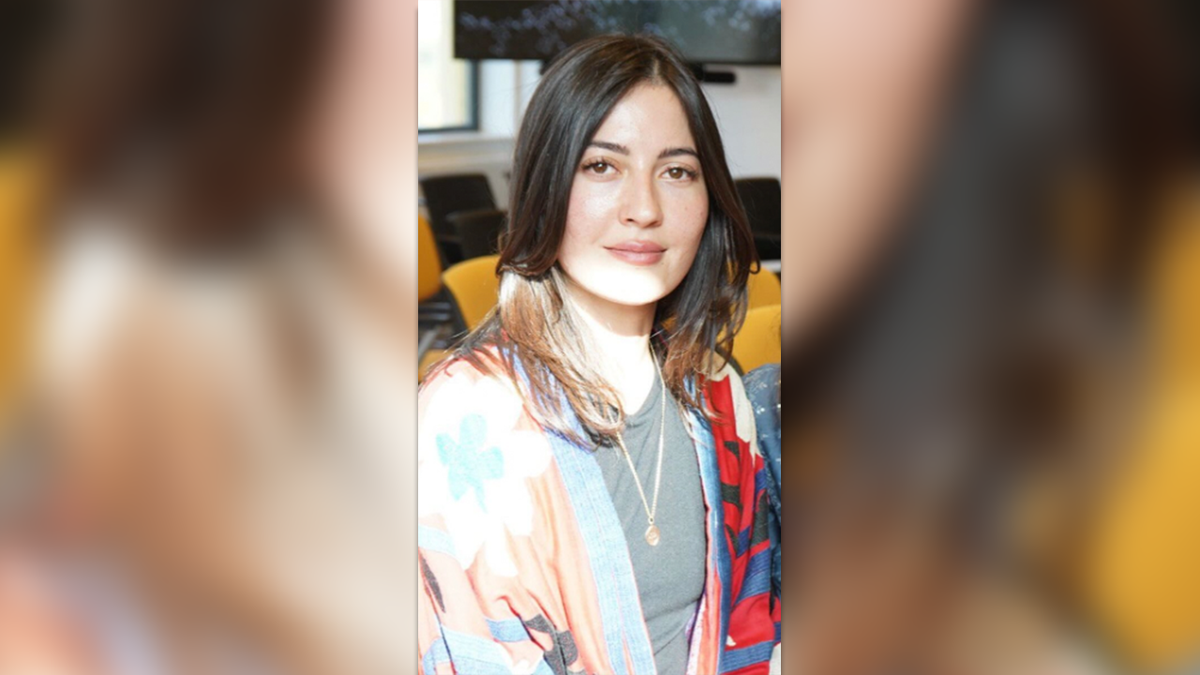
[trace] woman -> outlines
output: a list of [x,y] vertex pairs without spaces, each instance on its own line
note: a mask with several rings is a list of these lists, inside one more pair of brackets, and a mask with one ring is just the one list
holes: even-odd
[[739,379],[720,356],[744,314],[745,282],[754,260],[752,239],[729,173],[715,121],[698,84],[677,52],[656,38],[607,36],[581,42],[562,54],[544,75],[524,117],[515,152],[510,218],[498,266],[501,281],[498,307],[425,382],[418,403],[418,541],[420,572],[419,650],[424,672],[765,673],[778,636],[779,607],[771,601],[765,469],[754,438],[753,418]]

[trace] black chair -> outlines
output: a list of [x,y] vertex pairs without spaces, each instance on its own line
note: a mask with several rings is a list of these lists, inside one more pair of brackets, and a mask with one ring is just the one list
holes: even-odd
[[745,178],[736,180],[735,184],[749,220],[760,259],[765,260],[776,260],[781,258],[781,186],[777,179],[770,177],[764,178]]
[[448,218],[457,235],[463,257],[467,260],[478,257],[499,253],[499,238],[505,226],[506,211],[494,209],[479,209],[467,211],[460,211],[450,214]]
[[458,234],[448,218],[451,213],[483,209],[496,209],[496,204],[487,177],[483,174],[455,174],[424,177],[419,181],[436,240],[448,266],[465,259]]

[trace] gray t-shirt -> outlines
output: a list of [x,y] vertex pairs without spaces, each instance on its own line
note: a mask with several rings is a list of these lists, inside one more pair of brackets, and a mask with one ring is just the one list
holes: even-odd
[[[649,545],[644,537],[648,524],[647,514],[628,464],[619,447],[602,447],[597,450],[597,459],[627,540],[641,603],[660,675],[677,675],[685,672],[689,653],[688,627],[696,612],[705,584],[707,538],[705,528],[705,511],[696,452],[675,400],[667,395],[662,475],[656,517],[661,539],[656,547]],[[653,505],[661,414],[661,381],[656,379],[655,385],[639,410],[628,418],[623,438],[636,467],[648,502]]]

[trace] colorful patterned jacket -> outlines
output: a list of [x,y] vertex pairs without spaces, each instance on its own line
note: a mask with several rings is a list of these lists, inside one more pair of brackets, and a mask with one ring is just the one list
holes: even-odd
[[[624,534],[592,451],[540,428],[527,412],[514,386],[459,360],[435,376],[421,390],[418,406],[418,453],[419,657],[424,674],[567,673],[646,675],[656,670]],[[686,416],[698,453],[708,528],[706,586],[692,630],[688,673],[697,675],[766,673],[779,633],[781,608],[771,591],[771,545],[768,534],[767,473],[757,449],[752,413],[739,377],[728,366],[711,378],[699,378],[704,397],[716,412],[710,419],[692,410]]]

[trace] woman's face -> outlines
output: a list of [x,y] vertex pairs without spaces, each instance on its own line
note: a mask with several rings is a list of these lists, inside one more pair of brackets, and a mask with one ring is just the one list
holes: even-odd
[[654,304],[679,286],[694,260],[708,217],[707,189],[683,107],[672,90],[664,86],[643,84],[635,86],[616,105],[590,141],[575,172],[569,200],[567,223],[557,259],[576,290],[592,301],[639,307]]

